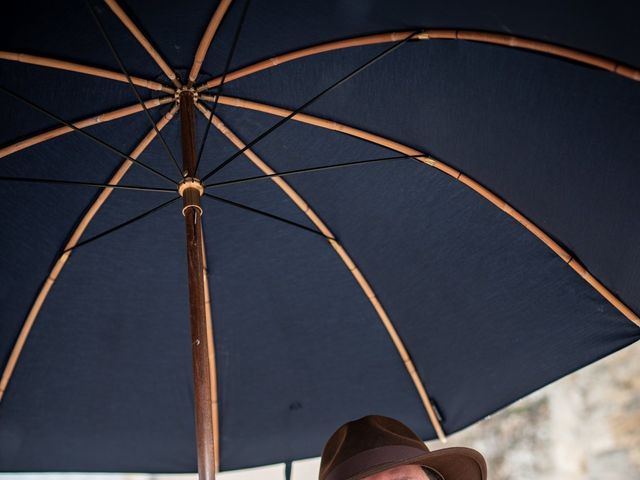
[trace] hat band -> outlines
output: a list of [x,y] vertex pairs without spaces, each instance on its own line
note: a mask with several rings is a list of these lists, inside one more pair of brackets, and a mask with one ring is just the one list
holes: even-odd
[[428,450],[407,446],[392,445],[372,449],[361,452],[341,463],[337,466],[326,476],[325,480],[344,480],[374,467],[382,465],[386,463],[395,462],[401,463],[423,455],[430,452]]

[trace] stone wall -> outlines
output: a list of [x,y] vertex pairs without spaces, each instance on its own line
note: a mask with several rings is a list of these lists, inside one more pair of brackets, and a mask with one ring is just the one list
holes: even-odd
[[[550,385],[489,418],[451,437],[450,445],[463,445],[477,448],[487,457],[491,480],[640,480],[640,342]],[[434,443],[432,448],[441,448]]]

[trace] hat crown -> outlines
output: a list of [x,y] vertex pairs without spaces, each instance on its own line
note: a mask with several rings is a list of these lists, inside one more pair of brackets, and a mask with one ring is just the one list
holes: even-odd
[[428,453],[429,449],[413,431],[401,422],[392,418],[376,415],[370,415],[344,424],[330,437],[323,451],[320,469],[319,480],[328,480],[329,474],[346,461],[366,452],[373,452],[384,447],[405,447],[405,451],[411,451]]

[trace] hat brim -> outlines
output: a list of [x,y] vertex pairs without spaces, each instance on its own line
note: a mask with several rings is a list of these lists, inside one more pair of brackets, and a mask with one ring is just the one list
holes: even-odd
[[484,458],[478,451],[464,447],[451,447],[428,452],[421,455],[374,466],[345,480],[359,480],[386,470],[403,465],[419,465],[424,466],[436,471],[446,480],[487,480],[487,467]]

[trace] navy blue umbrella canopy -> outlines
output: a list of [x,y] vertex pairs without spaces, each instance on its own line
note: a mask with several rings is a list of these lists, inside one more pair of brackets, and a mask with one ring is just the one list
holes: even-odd
[[213,430],[218,468],[229,470],[317,456],[330,433],[344,421],[375,412],[404,420],[426,440],[454,433],[523,396],[640,338],[640,197],[636,184],[640,174],[640,47],[636,35],[638,7],[630,2],[428,2],[245,0],[166,2],[95,0],[91,2],[18,2],[5,6],[0,22],[0,217],[2,225],[0,267],[0,471],[192,472],[197,468],[184,218],[178,185],[183,179],[180,99],[195,101],[203,232]]

